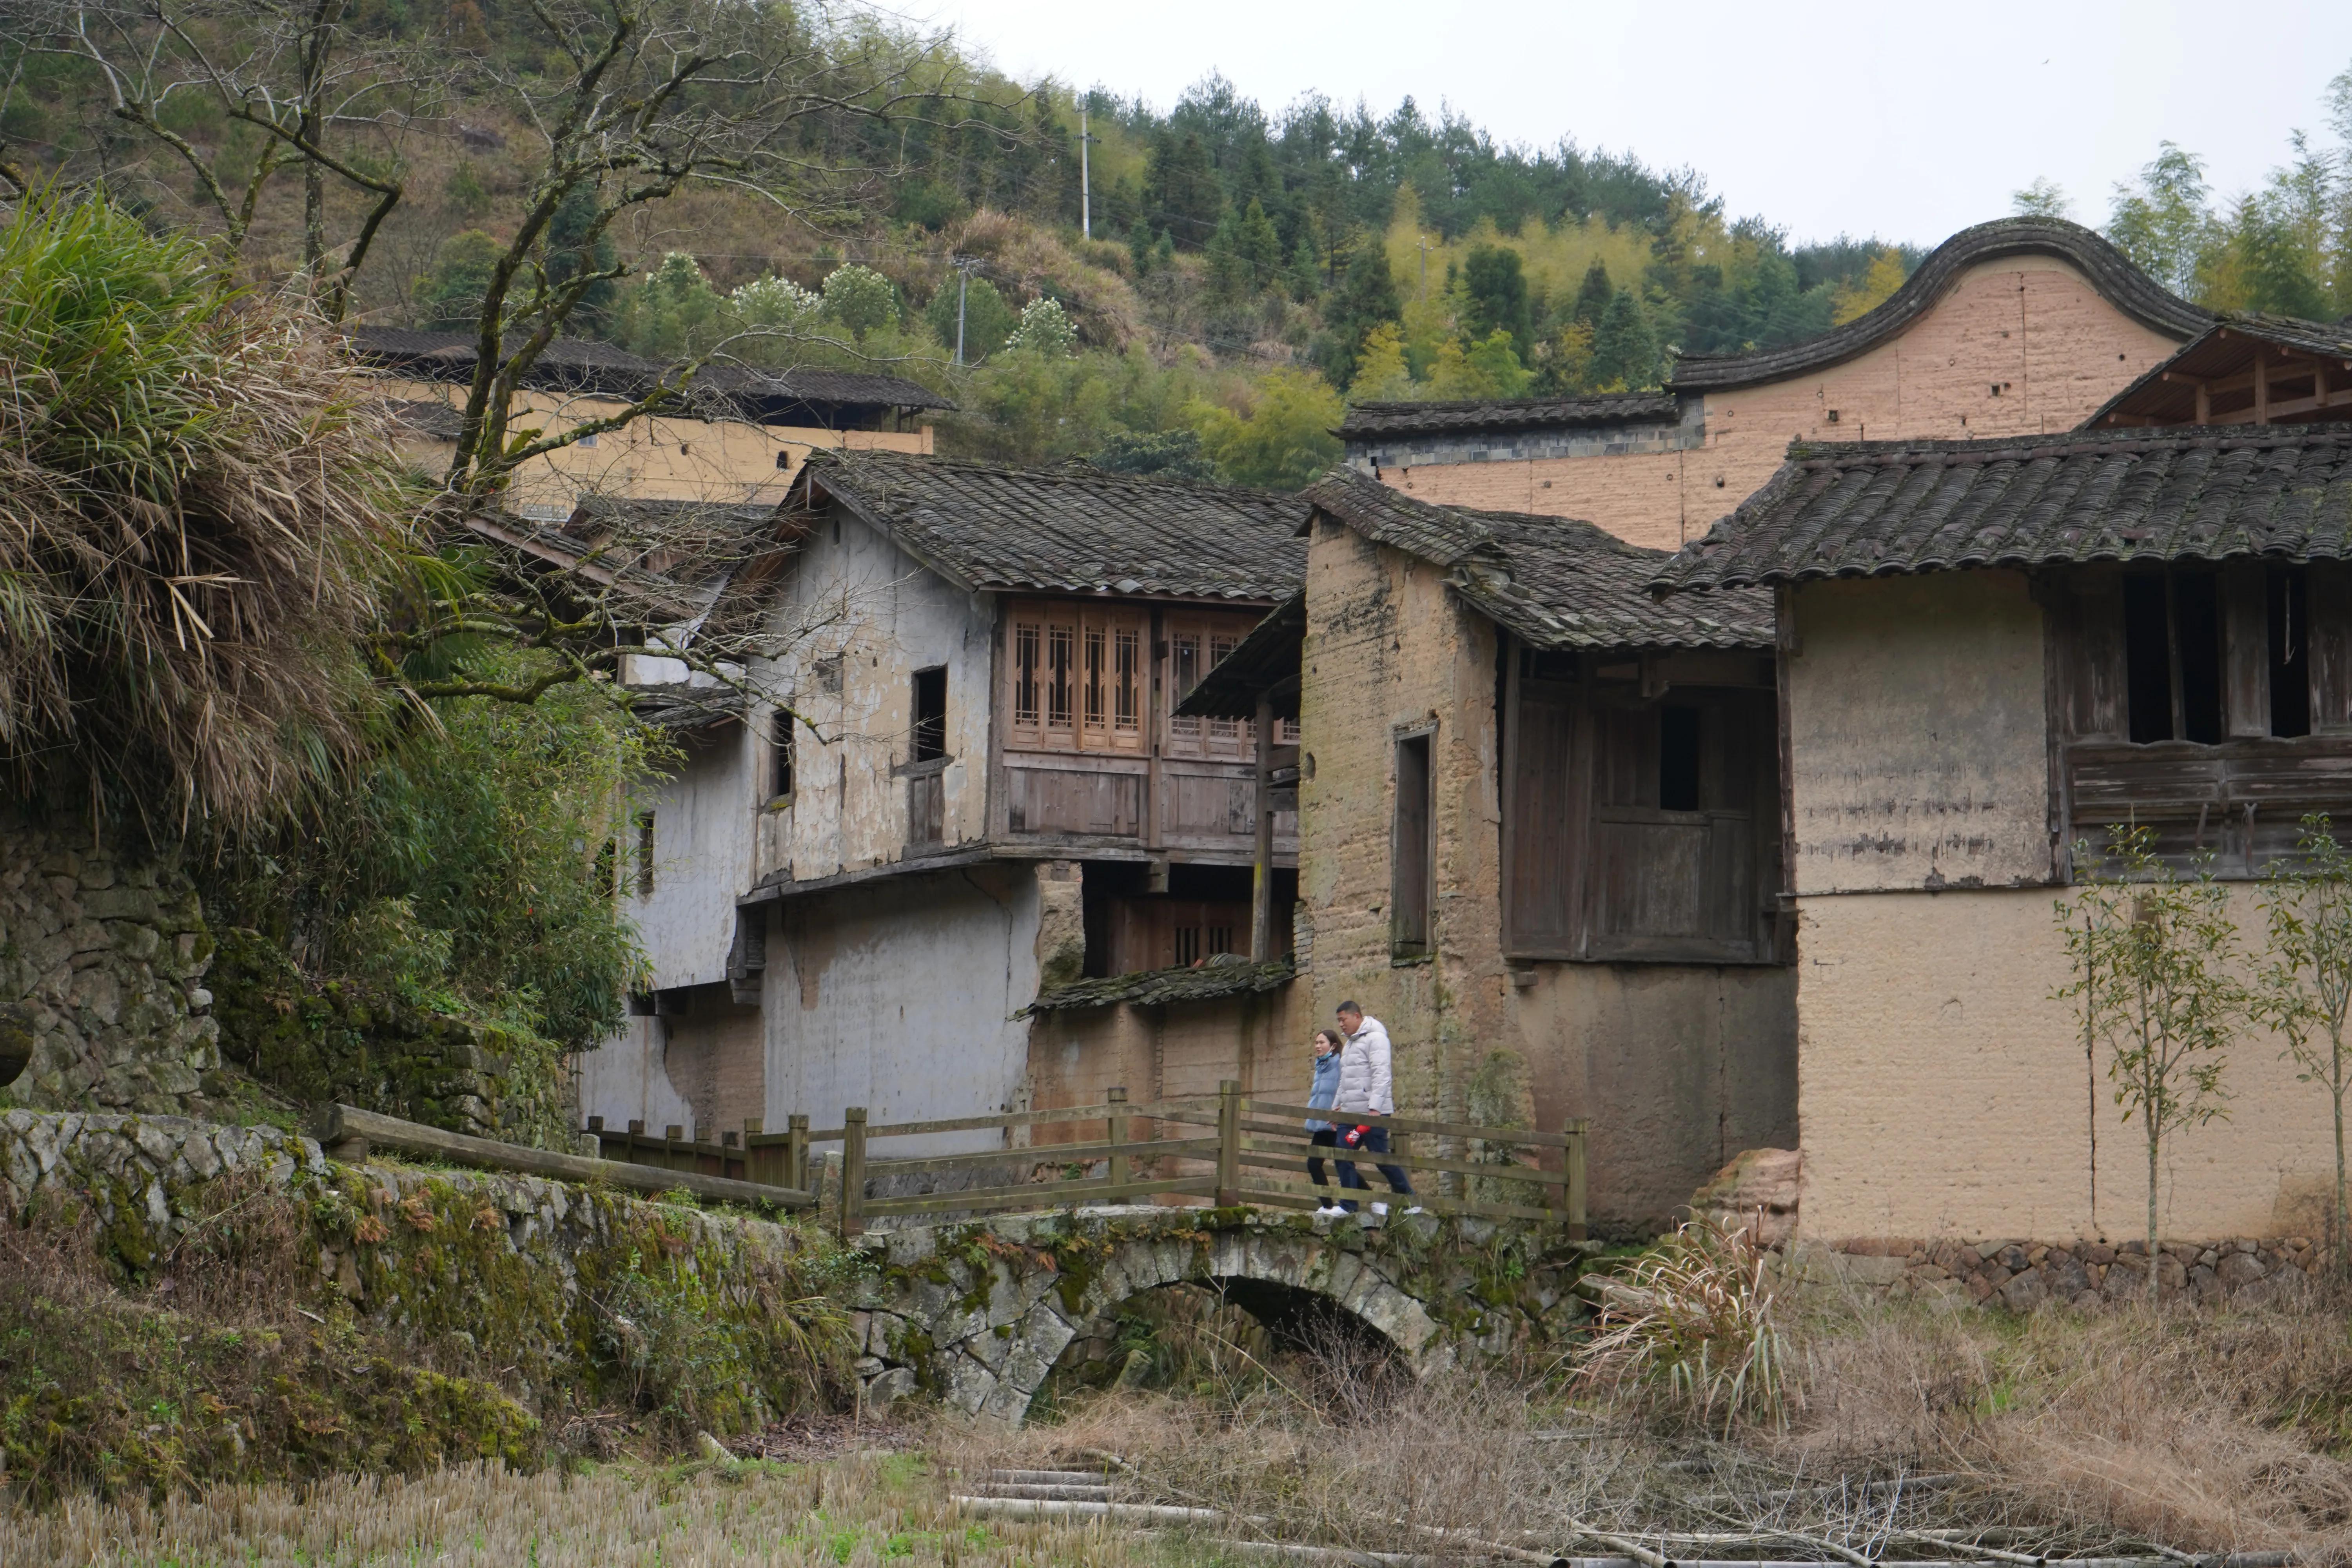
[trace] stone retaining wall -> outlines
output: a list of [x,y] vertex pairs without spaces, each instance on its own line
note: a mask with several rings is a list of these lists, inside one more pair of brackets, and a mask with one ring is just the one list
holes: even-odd
[[[1784,1254],[1783,1271],[1801,1281],[1862,1288],[1895,1299],[1933,1296],[2024,1310],[2051,1300],[2084,1308],[2146,1297],[2148,1253],[2144,1241],[2046,1244],[2021,1239],[1936,1240],[1894,1237],[1852,1239],[1834,1244],[1794,1242]],[[2210,1242],[2162,1242],[2157,1249],[2159,1295],[2207,1301],[2261,1299],[2285,1283],[2314,1276],[2324,1267],[2327,1249],[2308,1238],[2262,1239],[2240,1237]]]
[[213,997],[202,984],[213,953],[195,889],[173,864],[100,849],[0,816],[0,1060],[29,1062],[6,1088],[19,1103],[48,1108],[90,1107],[152,1113],[182,1111],[200,1089],[201,1075],[218,1065],[217,1026],[207,1014]]
[[24,1224],[36,1203],[87,1207],[100,1250],[134,1289],[182,1238],[201,1238],[227,1207],[250,1202],[256,1187],[282,1195],[299,1222],[295,1265],[320,1310],[350,1308],[414,1344],[435,1346],[491,1375],[518,1374],[528,1400],[560,1384],[573,1404],[635,1385],[631,1362],[667,1352],[662,1337],[693,1341],[693,1353],[719,1371],[710,1384],[727,1390],[707,1420],[719,1432],[760,1424],[793,1406],[814,1369],[807,1354],[778,1353],[794,1339],[775,1306],[809,1294],[794,1272],[803,1252],[824,1244],[793,1226],[635,1198],[531,1176],[329,1162],[316,1141],[269,1128],[232,1128],[182,1118],[0,1111],[0,1217]]

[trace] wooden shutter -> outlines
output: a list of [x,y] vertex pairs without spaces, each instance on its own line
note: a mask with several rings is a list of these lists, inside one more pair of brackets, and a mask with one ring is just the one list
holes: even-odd
[[1584,758],[1576,742],[1580,710],[1574,685],[1515,678],[1516,696],[1509,737],[1509,787],[1506,799],[1505,925],[1507,948],[1516,955],[1572,957],[1580,948],[1581,865],[1587,817]]
[[2306,569],[2305,584],[2308,627],[2313,731],[2316,733],[2352,733],[2352,563],[2318,561]]
[[1395,744],[1395,783],[1392,851],[1391,921],[1393,950],[1401,955],[1416,955],[1429,951],[1433,857],[1432,826],[1433,735],[1426,733],[1400,738]]
[[2224,565],[2221,584],[2223,628],[2223,730],[2231,737],[2261,737],[2269,735],[2272,720],[2269,683],[2267,567],[2260,561],[2237,560]]
[[2110,571],[2098,571],[2040,587],[2036,595],[2047,621],[2046,655],[2050,660],[2051,721],[2063,739],[2124,740],[2128,738],[2127,667],[2125,647],[2121,576]]

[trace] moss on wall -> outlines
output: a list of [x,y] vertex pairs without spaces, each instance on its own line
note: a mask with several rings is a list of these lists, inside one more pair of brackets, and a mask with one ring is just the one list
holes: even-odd
[[274,1089],[308,1102],[339,1101],[445,1129],[548,1147],[565,1146],[573,1122],[562,1079],[558,1047],[529,1033],[420,1009],[348,980],[317,984],[300,972],[277,943],[258,931],[233,928],[221,931],[211,982],[223,1057]]

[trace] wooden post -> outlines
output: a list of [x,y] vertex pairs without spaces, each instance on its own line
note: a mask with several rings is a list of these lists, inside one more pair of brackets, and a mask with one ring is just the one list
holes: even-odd
[[809,1131],[808,1116],[803,1112],[792,1112],[788,1118],[784,1185],[808,1191]]
[[[763,1181],[768,1179],[765,1173],[773,1163],[773,1156],[764,1150],[753,1147],[752,1140],[763,1133],[764,1119],[750,1118],[744,1120],[741,1142],[744,1150],[743,1162],[746,1180]],[[780,1180],[771,1184],[786,1184]]]
[[1255,813],[1249,957],[1253,963],[1265,964],[1274,959],[1273,837],[1273,745],[1275,727],[1271,695],[1261,691],[1257,700],[1255,717]]
[[862,1233],[863,1186],[865,1179],[866,1108],[851,1106],[845,1112],[845,1134],[842,1170],[841,1234],[845,1241]]
[[1586,1239],[1588,1233],[1587,1204],[1586,1122],[1579,1118],[1563,1126],[1570,1141],[1563,1151],[1565,1181],[1563,1190],[1569,1235],[1573,1239]]
[[1240,1105],[1241,1085],[1237,1080],[1226,1079],[1220,1082],[1218,1136],[1214,1203],[1222,1208],[1239,1205]]
[[[1107,1142],[1115,1145],[1127,1142],[1129,1123],[1122,1109],[1128,1099],[1126,1088],[1119,1086],[1108,1089],[1107,1098],[1112,1108],[1107,1119]],[[1107,1158],[1106,1181],[1112,1191],[1108,1195],[1115,1201],[1119,1195],[1117,1191],[1128,1181],[1129,1159],[1125,1153],[1114,1150]]]

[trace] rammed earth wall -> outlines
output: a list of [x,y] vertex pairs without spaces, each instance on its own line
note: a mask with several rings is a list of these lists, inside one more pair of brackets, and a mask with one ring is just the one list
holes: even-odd
[[207,1015],[212,999],[203,982],[214,952],[195,891],[186,876],[169,862],[120,854],[0,817],[0,1061],[29,1061],[7,1089],[19,1103],[55,1109],[84,1107],[160,1114],[184,1110],[200,1089],[202,1074],[218,1065],[217,1024]]

